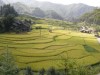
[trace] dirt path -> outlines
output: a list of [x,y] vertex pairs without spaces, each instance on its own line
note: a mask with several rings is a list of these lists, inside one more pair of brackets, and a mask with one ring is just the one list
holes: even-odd
[[97,39],[100,44],[100,38],[97,38]]

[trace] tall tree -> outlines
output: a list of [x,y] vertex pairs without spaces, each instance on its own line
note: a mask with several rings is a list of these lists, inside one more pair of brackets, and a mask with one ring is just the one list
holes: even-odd
[[2,5],[0,10],[1,16],[5,16],[5,17],[9,15],[19,16],[17,15],[19,14],[15,11],[14,7],[9,4],[3,6]]
[[39,71],[39,75],[45,75],[45,69],[43,68]]
[[9,32],[11,28],[12,27],[15,20],[14,16],[13,15],[9,15],[5,17],[3,17],[3,21],[2,19],[5,29],[4,31],[7,32]]
[[18,75],[18,69],[16,65],[13,57],[11,53],[9,51],[8,53],[8,48],[7,51],[3,53],[0,58],[0,75]]
[[25,75],[33,75],[33,71],[32,71],[31,67],[27,67],[25,73]]
[[13,7],[13,5],[12,7],[9,3],[8,5],[1,6],[0,10],[0,14],[2,18],[1,19],[2,24],[1,22],[0,26],[0,29],[4,28],[3,29],[3,30],[4,31],[0,30],[0,32],[9,32],[11,30],[11,26],[12,27],[15,20],[15,17],[19,15],[18,14]]
[[47,75],[58,75],[56,73],[56,69],[53,67],[52,67],[47,71]]

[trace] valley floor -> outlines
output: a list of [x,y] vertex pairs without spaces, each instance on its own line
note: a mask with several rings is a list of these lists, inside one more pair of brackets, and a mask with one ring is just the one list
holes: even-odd
[[26,66],[30,66],[35,70],[40,70],[42,68],[48,69],[49,67],[53,66],[58,69],[59,69],[63,68],[58,66],[59,64],[60,66],[63,61],[63,58],[68,58],[73,59],[80,65],[91,65],[99,62],[100,60],[100,46],[96,38],[91,34],[82,33],[68,30],[66,30],[56,29],[58,28],[54,26],[52,32],[49,32],[48,29],[49,25],[39,24],[37,25],[37,24],[32,27],[34,28],[36,26],[40,26],[39,25],[44,27],[44,29],[33,29],[31,32],[23,34],[0,34],[0,52],[1,54],[4,49],[8,44],[9,52],[10,50],[15,57],[16,58],[16,62],[20,68],[25,68]]

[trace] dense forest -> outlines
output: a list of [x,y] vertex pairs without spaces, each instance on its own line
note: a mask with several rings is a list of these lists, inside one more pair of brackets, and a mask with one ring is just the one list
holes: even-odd
[[7,5],[1,6],[0,9],[0,30],[1,34],[3,32],[12,32],[12,31],[17,33],[22,32],[26,32],[31,30],[31,21],[26,19],[23,21],[16,19],[17,16],[18,18],[18,14],[15,10],[14,7],[9,4]]
[[87,13],[82,16],[81,16],[80,20],[83,21],[87,22],[87,23],[100,25],[100,8],[96,9],[89,13]]

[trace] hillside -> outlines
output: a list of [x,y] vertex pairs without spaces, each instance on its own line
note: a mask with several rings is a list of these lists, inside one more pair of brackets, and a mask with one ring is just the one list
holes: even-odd
[[18,2],[16,3],[14,3],[10,5],[14,6],[15,10],[20,14],[25,14],[28,15],[26,14],[30,15],[32,12],[32,10],[30,9],[31,8],[22,3]]
[[93,11],[89,13],[87,13],[80,17],[80,20],[83,21],[87,22],[87,23],[100,25],[100,9],[98,9],[100,8],[96,9]]
[[46,16],[44,11],[39,8],[34,8],[34,10],[32,12],[32,16],[36,17],[43,18]]
[[66,12],[66,18],[70,19],[70,20],[74,18],[77,19],[78,18],[85,13],[90,12],[95,8],[91,6],[89,6],[81,3],[79,4],[73,4],[69,5],[67,9],[66,10],[67,14]]
[[59,20],[64,20],[64,18],[56,12],[52,10],[48,10],[47,12],[46,10],[46,18],[58,19]]
[[[48,13],[45,11],[50,11],[51,10],[56,13],[57,13],[56,16],[58,13],[58,18],[55,19],[59,19],[59,15],[60,16],[65,19],[70,21],[74,21],[72,20],[75,19],[79,17],[83,14],[91,11],[94,9],[95,9],[95,7],[86,5],[81,3],[77,4],[73,4],[67,5],[58,4],[47,2],[40,2],[35,0],[31,0],[29,3],[27,0],[18,1],[20,0],[15,1],[9,0],[9,4],[10,3],[14,6],[17,11],[17,12],[25,14],[30,14],[33,16],[35,15],[32,15],[34,12],[30,12],[32,11],[36,8],[40,8],[44,13]],[[36,17],[42,17],[40,16],[42,15],[40,14],[37,15],[41,15]],[[19,4],[15,2],[21,2]],[[47,17],[49,16],[44,16]],[[52,13],[50,14],[52,15]],[[54,17],[50,17],[52,18]]]
[[[56,11],[57,13],[63,17],[68,19],[71,20],[71,18],[77,18],[81,15],[87,12],[89,12],[94,9],[94,7],[83,4],[82,3],[76,4],[64,5],[56,4],[48,2],[46,2],[42,3],[36,4],[36,6],[40,8],[45,11],[49,9],[52,10]],[[35,8],[35,4],[34,6]]]

